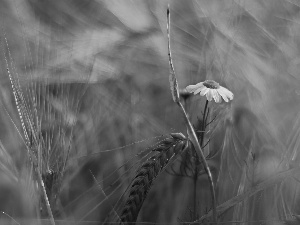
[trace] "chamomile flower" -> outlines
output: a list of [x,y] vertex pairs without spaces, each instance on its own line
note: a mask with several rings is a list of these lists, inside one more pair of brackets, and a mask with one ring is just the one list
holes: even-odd
[[222,101],[222,97],[226,103],[228,101],[233,99],[234,96],[232,92],[225,88],[219,85],[220,84],[212,80],[206,80],[203,82],[198,83],[195,85],[190,85],[186,87],[186,90],[191,93],[194,93],[194,95],[199,94],[202,96],[204,96],[205,95],[208,101],[212,101],[210,100],[214,99],[216,103],[220,103]]

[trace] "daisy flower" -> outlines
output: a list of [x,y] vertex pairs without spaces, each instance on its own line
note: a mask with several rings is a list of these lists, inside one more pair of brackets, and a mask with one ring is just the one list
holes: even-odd
[[200,93],[201,97],[205,95],[208,101],[212,101],[210,100],[214,99],[216,103],[220,103],[222,101],[222,97],[226,103],[227,102],[233,99],[234,96],[232,92],[225,88],[219,85],[220,84],[212,80],[206,80],[203,82],[198,83],[195,85],[190,85],[186,87],[186,90],[191,93],[195,93],[193,94],[195,95]]

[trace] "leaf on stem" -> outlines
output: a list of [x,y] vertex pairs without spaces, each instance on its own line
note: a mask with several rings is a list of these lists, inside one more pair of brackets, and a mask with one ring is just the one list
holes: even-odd
[[168,44],[168,52],[170,68],[169,80],[170,84],[171,91],[172,97],[174,102],[177,103],[179,102],[179,92],[178,83],[177,81],[175,72],[172,60],[171,52],[170,39],[170,13],[169,6],[168,4],[167,15],[167,26]]

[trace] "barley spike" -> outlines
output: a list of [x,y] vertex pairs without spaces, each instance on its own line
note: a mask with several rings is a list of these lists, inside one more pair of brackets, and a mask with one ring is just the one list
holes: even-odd
[[128,198],[126,202],[120,217],[121,221],[121,224],[134,224],[137,219],[139,212],[148,193],[152,185],[154,180],[166,167],[170,161],[172,159],[188,147],[188,141],[185,136],[179,133],[180,134],[172,134],[168,137],[162,141],[158,143],[156,147],[152,150],[158,152],[146,161],[137,171],[136,175],[132,182]]

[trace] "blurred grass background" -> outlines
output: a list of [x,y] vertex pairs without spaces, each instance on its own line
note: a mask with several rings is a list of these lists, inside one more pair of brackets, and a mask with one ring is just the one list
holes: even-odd
[[[42,121],[40,128],[44,138],[49,140],[49,148],[67,152],[71,140],[70,153],[54,218],[65,221],[104,221],[111,207],[126,189],[134,175],[128,160],[135,154],[157,141],[160,136],[173,132],[186,132],[183,122],[169,91],[166,24],[166,7],[170,2],[171,16],[171,42],[175,68],[180,88],[208,79],[213,79],[232,91],[235,97],[231,104],[211,105],[212,113],[218,115],[213,127],[214,132],[207,151],[217,152],[215,157],[209,160],[217,186],[218,204],[222,203],[264,181],[270,177],[299,164],[299,106],[300,101],[299,62],[299,46],[300,2],[296,0],[244,0],[144,1],[98,0],[40,1],[33,0],[19,1],[0,0],[2,56],[0,57],[1,93],[0,139],[2,143],[0,159],[1,181],[0,210],[15,218],[35,218],[39,214],[38,198],[25,163],[26,149],[16,128],[21,129],[4,58],[9,53],[4,39],[6,35],[14,64],[13,76],[18,77],[24,93],[35,93],[41,99],[36,116]],[[164,173],[156,181],[140,213],[139,220],[163,224],[193,221],[211,208],[206,176],[200,176],[198,180],[197,212],[193,212],[194,195],[193,191],[194,180],[186,176]],[[299,201],[297,174],[260,192],[227,211],[221,218],[222,221],[242,221],[246,224],[281,224],[293,214],[300,214]],[[205,101],[199,97],[188,98],[187,107],[194,124],[201,115]],[[100,183],[107,196],[118,184],[121,188],[107,200],[97,206],[106,197],[93,178],[92,173],[100,182],[112,171],[125,164],[114,175]],[[47,168],[55,171],[58,152],[49,157]],[[117,149],[106,153],[99,153],[103,150]],[[7,215],[3,214],[1,218],[11,220]],[[122,176],[128,170],[129,176]]]

